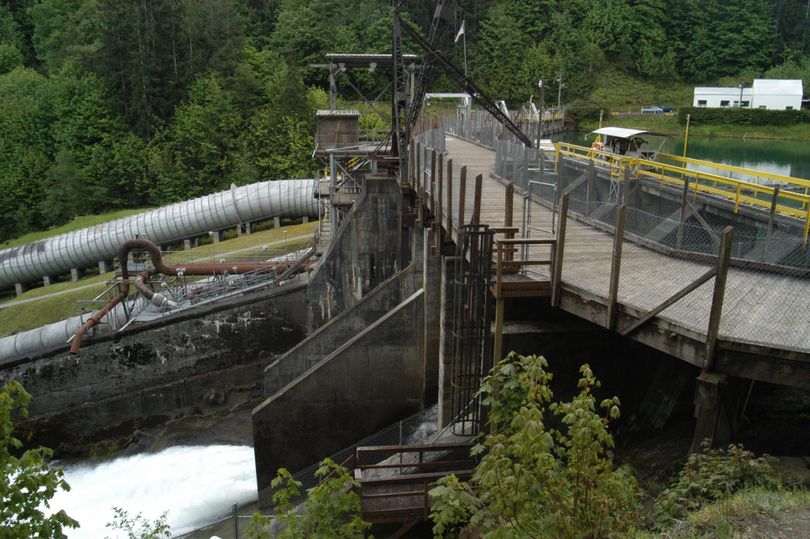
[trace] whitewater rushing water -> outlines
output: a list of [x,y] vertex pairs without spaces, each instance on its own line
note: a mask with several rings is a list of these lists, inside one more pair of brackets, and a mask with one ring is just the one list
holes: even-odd
[[64,465],[66,481],[71,485],[71,492],[60,492],[52,499],[51,510],[64,509],[70,516],[79,521],[81,527],[67,533],[71,539],[116,537],[116,532],[104,526],[113,520],[112,506],[120,507],[133,516],[140,512],[149,520],[157,519],[164,511],[168,511],[168,521],[174,534],[188,531],[204,524],[229,511],[234,503],[247,503],[257,498],[253,450],[250,446],[177,446],[155,453],[142,454],[86,464],[74,464]]

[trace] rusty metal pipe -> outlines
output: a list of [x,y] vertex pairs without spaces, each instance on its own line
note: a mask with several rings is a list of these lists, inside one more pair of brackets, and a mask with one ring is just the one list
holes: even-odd
[[103,307],[95,313],[78,329],[71,342],[70,353],[77,354],[82,342],[83,336],[94,326],[113,308],[127,297],[129,288],[129,283],[125,282],[122,287],[122,291],[117,294]]
[[[275,262],[225,263],[213,264],[209,263],[167,264],[163,262],[159,246],[147,239],[136,239],[126,241],[119,250],[117,256],[121,264],[122,288],[107,304],[91,316],[77,331],[71,343],[70,354],[77,354],[82,342],[83,336],[93,327],[114,307],[128,296],[129,291],[128,254],[134,249],[142,249],[149,252],[156,272],[166,275],[176,275],[180,272],[190,275],[205,275],[228,272],[238,274],[261,269],[273,268],[282,271],[292,266],[291,262]],[[136,286],[150,301],[157,294],[144,283],[151,273],[148,269],[139,274],[135,281]]]

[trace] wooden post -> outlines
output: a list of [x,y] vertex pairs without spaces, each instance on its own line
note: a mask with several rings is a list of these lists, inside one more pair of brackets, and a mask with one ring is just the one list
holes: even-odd
[[482,175],[478,174],[475,178],[474,195],[474,199],[473,214],[470,223],[474,225],[480,224],[481,201],[482,187]]
[[422,169],[423,171],[422,162],[422,153],[423,155],[421,144],[417,142],[416,147],[416,161],[415,180],[415,184],[416,194],[418,198],[420,195],[421,181]]
[[683,228],[686,218],[687,206],[688,202],[689,180],[685,178],[682,198],[680,220],[677,233],[676,242],[676,249],[680,249],[682,244],[683,234]]
[[504,227],[508,228],[513,226],[513,212],[514,190],[514,184],[508,183],[505,189],[505,202],[504,206],[505,210],[504,215]]
[[[586,181],[586,205],[584,213],[586,215],[590,215],[591,195],[593,180],[595,176],[595,166],[592,160],[589,166],[588,175]],[[593,175],[589,173],[593,170]]]
[[622,204],[626,205],[628,202],[630,184],[630,166],[625,167],[624,178],[622,188]]
[[616,219],[614,238],[613,253],[611,263],[610,284],[607,309],[606,328],[610,330],[614,330],[615,324],[620,273],[624,230],[627,207],[625,203],[619,207]]
[[438,177],[437,182],[438,184],[436,201],[438,202],[435,212],[439,229],[441,229],[443,221],[443,200],[444,158],[444,154],[439,152],[438,156],[437,169]]
[[562,269],[568,210],[570,194],[566,193],[560,201],[559,214],[558,213],[557,239],[554,254],[554,263],[551,269],[552,275],[551,281],[552,287],[551,304],[555,307],[559,306],[560,302],[561,284],[561,275]]
[[712,370],[722,312],[723,301],[731,251],[731,244],[733,233],[733,227],[727,226],[721,234],[720,247],[717,264],[717,271],[714,286],[709,323],[706,342],[706,357],[704,363],[704,368],[708,370]]
[[414,186],[414,179],[415,163],[416,149],[414,144],[410,144],[409,147],[408,172],[407,177],[407,184],[412,187]]
[[447,163],[447,230],[449,235],[451,233],[453,224],[453,173],[452,169],[453,164],[453,160],[449,159]]
[[465,223],[465,217],[466,189],[466,184],[467,168],[466,166],[462,166],[460,173],[459,200],[459,226],[463,226]]
[[504,313],[504,299],[501,293],[502,270],[504,258],[504,247],[502,243],[496,242],[497,253],[495,299],[496,299],[495,328],[493,342],[493,365],[497,365],[502,360],[502,344]]
[[495,328],[493,342],[493,365],[497,365],[502,359],[503,336],[504,314],[504,298],[500,296],[496,297],[495,322]]
[[431,161],[430,184],[430,209],[433,214],[435,214],[435,189],[436,167],[437,153],[435,150],[431,150]]
[[[507,183],[505,190],[504,219],[504,227],[509,228],[513,227],[513,222],[514,210],[513,206],[514,198],[514,183]],[[516,248],[513,246],[509,246],[506,251],[505,256],[505,260],[510,261],[514,261]],[[514,239],[514,232],[508,232],[504,235],[508,239]],[[510,273],[517,273],[517,268],[514,268],[514,271],[510,271]]]
[[772,232],[775,215],[777,207],[778,197],[779,197],[780,187],[776,186],[774,190],[772,201],[769,213],[768,224],[761,257],[761,261],[765,261],[767,254],[768,244],[769,238]]

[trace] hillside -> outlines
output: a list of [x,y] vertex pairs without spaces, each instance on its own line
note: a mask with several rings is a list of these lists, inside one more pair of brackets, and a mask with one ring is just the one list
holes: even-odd
[[[388,0],[280,0],[269,2],[226,0],[121,2],[116,0],[21,0],[0,3],[0,160],[0,241],[67,223],[76,216],[161,205],[260,180],[312,176],[325,165],[312,157],[315,110],[328,107],[328,73],[308,66],[324,62],[326,52],[389,52],[392,6]],[[604,2],[529,0],[476,0],[452,3],[439,28],[435,45],[461,66],[465,49],[470,76],[493,96],[514,106],[539,97],[538,80],[544,80],[546,106],[561,103],[626,111],[653,104],[686,105],[694,83],[739,83],[761,76],[802,78],[810,85],[807,2],[800,0],[608,0]],[[353,106],[374,96],[387,101],[388,69],[342,71],[335,79],[339,106]],[[431,25],[435,2],[403,1],[404,16],[425,33]],[[459,89],[439,73],[430,89],[437,91]],[[386,128],[373,113],[363,120],[365,127]],[[420,52],[413,43],[404,40],[408,52]]]

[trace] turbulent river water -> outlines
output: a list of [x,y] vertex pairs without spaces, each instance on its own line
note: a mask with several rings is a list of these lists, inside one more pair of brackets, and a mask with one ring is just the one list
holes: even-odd
[[[242,504],[255,500],[257,493],[253,449],[246,446],[213,445],[209,446],[184,446],[172,447],[156,453],[147,453],[91,463],[63,464],[66,478],[71,487],[71,492],[59,492],[52,501],[51,509],[63,509],[80,523],[80,528],[67,533],[70,538],[100,539],[105,537],[116,538],[116,531],[105,526],[114,519],[112,506],[123,508],[132,516],[142,512],[144,517],[154,521],[166,510],[173,534],[181,533],[210,522],[217,516],[228,512],[234,503]],[[118,537],[126,537],[119,532]]]

